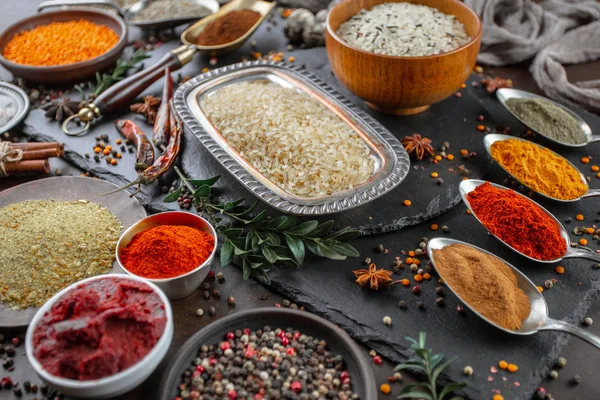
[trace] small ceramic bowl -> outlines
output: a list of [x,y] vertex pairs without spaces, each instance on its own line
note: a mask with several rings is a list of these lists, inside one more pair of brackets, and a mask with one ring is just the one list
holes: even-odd
[[[425,111],[432,104],[445,99],[457,91],[470,75],[473,70],[480,47],[482,28],[481,20],[475,12],[458,0],[345,0],[334,7],[329,14],[327,22],[326,39],[327,52],[332,69],[339,81],[354,94],[367,102],[370,107],[381,112],[400,115],[411,115]],[[444,13],[455,16],[464,26],[471,39],[468,43],[452,51],[435,55],[414,57],[382,55],[360,49],[349,44],[339,37],[336,33],[340,25],[363,9],[369,9],[379,4],[390,2],[406,2],[424,5],[435,8]]]
[[[86,398],[99,399],[112,398],[129,391],[140,385],[156,368],[166,354],[170,346],[173,335],[173,320],[172,311],[169,301],[163,292],[155,285],[136,277],[121,275],[110,274],[89,278],[73,284],[56,294],[41,307],[34,317],[27,331],[25,340],[26,354],[28,360],[37,374],[44,382],[53,387],[63,394],[80,398]],[[32,338],[34,330],[41,319],[63,295],[84,283],[95,280],[106,279],[107,277],[142,282],[148,284],[160,298],[164,305],[167,322],[163,333],[152,350],[146,356],[129,368],[111,376],[95,380],[81,381],[57,377],[47,372],[33,354],[33,343]]]
[[193,361],[198,355],[199,348],[203,345],[217,344],[224,340],[226,333],[241,329],[248,328],[252,330],[261,329],[266,325],[276,328],[293,328],[303,333],[326,341],[330,350],[334,353],[343,357],[346,371],[350,374],[354,391],[364,400],[376,400],[378,396],[378,391],[371,364],[358,346],[343,329],[322,318],[308,312],[289,309],[269,307],[237,312],[214,322],[199,331],[185,342],[166,368],[159,387],[158,400],[172,400],[179,395],[178,388],[183,373],[192,365]]
[[[4,29],[0,35],[0,63],[14,75],[22,77],[28,81],[50,84],[73,82],[80,82],[92,76],[99,71],[103,71],[113,66],[121,55],[127,43],[127,27],[122,18],[115,14],[98,10],[79,8],[71,8],[71,9],[41,13],[22,19]],[[82,19],[109,27],[120,37],[116,45],[105,53],[92,59],[75,63],[53,66],[35,66],[15,63],[3,57],[4,49],[10,40],[18,33],[55,22],[76,21]]]
[[203,218],[195,214],[189,212],[175,211],[170,211],[152,215],[145,218],[133,225],[124,232],[118,242],[116,248],[116,258],[119,265],[126,273],[133,276],[138,276],[127,270],[120,258],[120,253],[129,243],[137,233],[162,225],[181,225],[193,227],[208,233],[214,238],[215,246],[211,254],[203,263],[193,270],[185,274],[171,278],[161,279],[152,279],[141,277],[140,278],[153,283],[163,290],[169,299],[174,300],[186,297],[193,293],[197,289],[208,274],[214,261],[218,241],[216,232],[211,224]]

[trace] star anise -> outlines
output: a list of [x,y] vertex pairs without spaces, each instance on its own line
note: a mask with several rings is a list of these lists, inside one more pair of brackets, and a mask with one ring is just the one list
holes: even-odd
[[391,274],[392,276],[392,271],[381,269],[377,270],[376,265],[377,264],[371,263],[368,270],[362,269],[358,270],[354,270],[353,272],[357,278],[355,282],[364,287],[369,286],[373,290],[378,290],[380,287],[385,288],[390,287],[397,282],[392,281]]
[[493,78],[489,77],[480,81],[482,85],[489,94],[495,93],[497,89],[502,88],[513,88],[513,83],[511,79],[506,79],[498,77]]
[[41,108],[46,111],[45,116],[56,121],[62,122],[63,120],[79,112],[79,103],[71,100],[67,97],[63,97],[59,100],[54,100],[48,103],[44,104]]
[[156,117],[158,109],[161,103],[160,99],[151,95],[143,97],[144,103],[135,103],[130,106],[131,111],[137,114],[140,114],[145,116],[148,123],[150,124],[154,124]]
[[411,136],[407,136],[401,140],[402,145],[406,148],[407,152],[410,154],[414,153],[417,159],[420,160],[424,157],[426,153],[433,157],[435,151],[431,145],[432,141],[430,139],[421,137],[421,134],[414,134]]

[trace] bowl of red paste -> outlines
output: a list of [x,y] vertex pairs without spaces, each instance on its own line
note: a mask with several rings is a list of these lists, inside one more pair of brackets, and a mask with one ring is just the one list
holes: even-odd
[[172,312],[168,298],[157,286],[136,277],[121,275],[104,275],[83,280],[68,287],[55,295],[35,314],[26,335],[26,355],[37,374],[48,384],[64,394],[84,398],[111,398],[127,392],[141,384],[156,368],[165,355],[171,343],[173,334],[173,321]]
[[155,284],[163,290],[169,299],[174,300],[189,296],[198,288],[209,272],[215,257],[217,245],[217,237],[215,229],[207,220],[195,214],[179,211],[172,211],[155,214],[147,217],[133,225],[123,233],[116,247],[116,258],[119,265],[125,272],[133,276],[139,277]]

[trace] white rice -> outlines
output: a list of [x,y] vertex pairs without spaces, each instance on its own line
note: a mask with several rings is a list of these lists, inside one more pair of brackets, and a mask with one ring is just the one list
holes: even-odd
[[436,9],[427,6],[402,2],[396,3],[385,3],[375,6],[369,10],[363,9],[340,26],[337,32],[338,36],[350,44],[364,50],[380,54],[395,56],[422,56],[433,55],[451,51],[469,42],[470,38],[467,33],[463,24],[456,20],[454,16],[446,14]]
[[284,191],[302,197],[313,197],[327,195],[349,189],[369,179],[374,170],[374,161],[367,146],[354,130],[337,115],[308,94],[264,80],[230,84],[205,97],[201,102],[201,107],[210,120],[231,145],[254,167]]

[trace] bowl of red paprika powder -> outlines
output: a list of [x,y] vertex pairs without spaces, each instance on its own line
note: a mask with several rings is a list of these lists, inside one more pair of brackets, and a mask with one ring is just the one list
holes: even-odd
[[168,298],[172,300],[187,297],[195,291],[206,277],[214,261],[217,245],[217,237],[216,232],[212,225],[202,217],[188,212],[172,211],[152,215],[141,220],[132,226],[123,233],[117,244],[116,251],[116,258],[120,267],[128,274],[142,278],[155,284],[164,291]]

